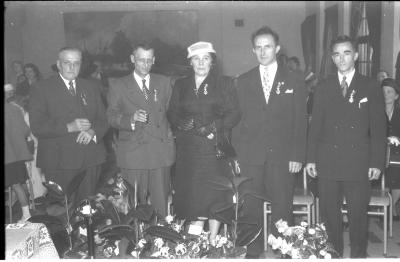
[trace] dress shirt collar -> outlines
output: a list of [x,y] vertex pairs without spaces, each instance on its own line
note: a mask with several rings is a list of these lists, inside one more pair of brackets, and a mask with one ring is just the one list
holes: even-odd
[[274,62],[267,66],[261,65],[261,63],[259,67],[260,69],[260,74],[263,75],[265,71],[267,71],[269,76],[272,77],[274,77],[277,71],[278,66],[277,61],[274,61]]
[[[65,84],[67,88],[68,90],[69,88],[69,84],[70,80],[65,79],[61,74],[59,74]],[[75,91],[76,89],[76,79],[75,79],[73,80],[72,80]]]
[[339,82],[340,84],[343,78],[343,76],[346,76],[346,81],[348,86],[350,86],[350,84],[355,73],[355,68],[353,68],[351,72],[350,72],[346,75],[344,75],[338,71],[338,76]]
[[143,84],[142,80],[145,79],[146,81],[146,85],[148,90],[150,86],[150,74],[148,74],[143,78],[140,76],[134,71],[133,74],[134,78],[142,91],[143,89]]

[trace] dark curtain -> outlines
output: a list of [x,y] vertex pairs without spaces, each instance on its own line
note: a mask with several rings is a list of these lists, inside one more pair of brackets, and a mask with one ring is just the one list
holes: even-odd
[[323,51],[324,49],[322,60],[321,62],[320,77],[323,78],[337,71],[331,58],[331,54],[330,45],[333,39],[337,37],[338,33],[338,5],[333,5],[325,10],[325,22],[323,42]]
[[316,14],[315,14],[308,16],[301,25],[301,33],[302,41],[303,53],[305,64],[305,69],[306,73],[309,72],[315,72],[316,68],[316,41],[317,43],[316,34]]
[[[360,43],[364,43],[371,47],[373,51],[372,56],[371,67],[371,72],[368,76],[375,76],[380,69],[380,54],[381,46],[380,42],[381,34],[381,15],[382,3],[379,1],[351,1],[351,15],[350,36],[355,39]],[[362,20],[362,4],[365,3],[366,13],[366,18],[368,23],[369,35],[364,37],[359,37],[358,32],[359,27]],[[356,66],[358,69],[358,60]]]

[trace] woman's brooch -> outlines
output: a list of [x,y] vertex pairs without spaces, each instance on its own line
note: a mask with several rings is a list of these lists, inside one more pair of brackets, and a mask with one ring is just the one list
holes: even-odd
[[354,89],[353,89],[350,95],[349,102],[352,103],[354,102],[354,96],[356,92]]
[[205,84],[204,89],[204,93],[203,91],[204,95],[206,95],[208,94],[208,89],[207,91],[208,84]]

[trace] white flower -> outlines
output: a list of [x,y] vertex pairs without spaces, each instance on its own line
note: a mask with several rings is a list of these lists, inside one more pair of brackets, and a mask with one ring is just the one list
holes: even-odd
[[288,227],[288,226],[287,222],[282,220],[281,218],[280,220],[275,223],[276,228],[277,228],[279,233],[283,233]]
[[200,246],[196,243],[192,246],[192,250],[194,254],[196,254],[200,252]]
[[325,256],[327,253],[326,251],[322,249],[322,250],[319,251],[319,253],[321,256]]
[[309,230],[308,228],[308,233],[312,235],[314,235],[316,233],[315,229],[311,228]]
[[91,206],[89,205],[85,205],[87,206],[82,207],[81,213],[85,215],[87,215],[92,214],[96,212],[96,210],[91,209]]
[[290,243],[287,243],[286,240],[284,240],[282,241],[281,252],[283,254],[288,254],[291,249],[292,249],[292,245],[294,244]]
[[174,223],[172,225],[172,229],[177,232],[179,233],[181,231],[182,227],[181,225]]
[[161,252],[159,251],[154,252],[152,255],[151,253],[151,257],[160,257],[161,256]]
[[294,248],[291,250],[291,255],[292,259],[299,259],[301,258],[299,250],[300,249]]
[[161,247],[160,251],[160,255],[163,257],[169,258],[168,257],[169,255],[168,250],[169,252],[169,247],[165,246],[166,247]]
[[308,225],[308,223],[304,221],[301,221],[300,225],[303,227],[307,227]]
[[157,238],[154,240],[154,244],[159,250],[164,244],[164,242],[162,238]]
[[168,215],[165,219],[165,221],[169,224],[171,224],[174,218],[172,217],[174,216]]
[[308,245],[308,241],[306,240],[304,240],[303,243],[304,246],[307,246]]
[[322,222],[319,226],[321,229],[325,231],[326,229],[324,224]]
[[142,239],[144,238],[140,239],[138,243],[138,247],[142,249],[147,242],[146,239]]
[[310,259],[316,259],[318,258],[314,255],[310,255],[309,258]]
[[114,243],[116,247],[114,250],[115,255],[118,256],[119,254],[119,244],[120,240],[116,240]]
[[175,253],[180,256],[184,255],[187,251],[186,246],[184,244],[180,243],[175,247]]
[[331,259],[332,257],[330,253],[326,253],[326,256],[325,254],[324,259]]
[[131,254],[134,258],[138,258],[139,256],[139,252],[137,250],[133,250],[131,253]]

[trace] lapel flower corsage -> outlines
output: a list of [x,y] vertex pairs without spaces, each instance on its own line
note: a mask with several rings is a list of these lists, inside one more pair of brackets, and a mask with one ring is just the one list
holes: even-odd
[[349,102],[352,103],[354,102],[354,96],[356,92],[354,89],[353,89],[350,95]]
[[157,93],[157,89],[154,89],[154,101],[157,102],[158,100]]
[[84,92],[81,93],[81,98],[83,105],[87,106],[86,96]]
[[204,93],[203,91],[204,95],[206,95],[208,94],[208,89],[207,91],[208,84],[205,84],[204,89]]
[[276,91],[276,95],[277,93],[279,95],[281,92],[280,87],[284,85],[286,83],[282,82],[278,82]]

